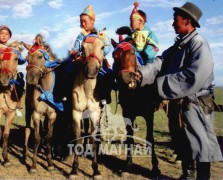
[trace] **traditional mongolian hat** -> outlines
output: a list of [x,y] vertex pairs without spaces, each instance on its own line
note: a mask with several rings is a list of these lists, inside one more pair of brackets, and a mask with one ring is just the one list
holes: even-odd
[[81,14],[82,16],[84,14],[89,16],[95,20],[95,15],[93,7],[90,5],[88,5]]
[[136,2],[134,3],[134,7],[130,16],[130,18],[135,19],[140,19],[144,21],[145,22],[146,22],[146,18],[144,17],[139,13],[137,7],[138,9],[139,4],[140,3]]

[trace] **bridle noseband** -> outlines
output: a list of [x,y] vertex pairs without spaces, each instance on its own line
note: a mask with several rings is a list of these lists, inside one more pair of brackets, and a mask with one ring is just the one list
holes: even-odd
[[100,59],[95,53],[91,53],[90,55],[85,58],[84,59],[83,63],[86,64],[88,63],[86,62],[88,62],[90,58],[95,58],[99,63],[101,67],[102,63]]

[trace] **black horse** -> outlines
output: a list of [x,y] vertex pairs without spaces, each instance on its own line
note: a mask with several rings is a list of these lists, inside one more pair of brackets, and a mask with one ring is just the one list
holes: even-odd
[[[117,43],[112,39],[112,43],[115,49],[113,53],[114,62],[113,67],[114,73],[115,71],[118,86],[119,94],[119,102],[121,106],[122,110],[122,114],[124,118],[130,119],[133,123],[137,116],[142,116],[146,121],[147,130],[146,137],[147,147],[149,146],[151,147],[152,163],[153,167],[152,172],[153,176],[157,177],[160,173],[158,166],[158,160],[155,153],[154,146],[153,126],[154,112],[156,107],[156,103],[152,103],[153,91],[152,92],[153,87],[149,86],[141,87],[137,87],[137,82],[134,77],[137,70],[138,63],[136,58],[135,49],[130,42],[125,42]],[[128,149],[127,154],[126,165],[122,172],[130,172],[131,167],[132,163],[132,146],[134,142],[133,134],[134,132],[132,126],[126,124],[127,135],[127,139],[126,141]]]

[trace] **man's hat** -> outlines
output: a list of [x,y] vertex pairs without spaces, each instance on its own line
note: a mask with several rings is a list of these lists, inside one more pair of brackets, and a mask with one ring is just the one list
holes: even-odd
[[1,25],[0,27],[0,31],[4,29],[8,31],[10,34],[10,38],[12,36],[12,32],[9,27],[5,25]]
[[200,27],[199,22],[198,22],[201,16],[202,16],[202,12],[197,6],[190,2],[186,2],[182,7],[175,7],[172,9],[176,12],[183,12],[190,16],[194,21],[195,22],[197,27]]
[[82,16],[84,14],[89,16],[95,20],[95,14],[92,6],[90,5],[88,5],[81,14]]
[[138,8],[139,4],[140,3],[136,2],[134,3],[134,7],[130,16],[130,18],[135,19],[140,19],[144,21],[145,22],[146,22],[146,18],[141,15],[138,11],[137,6]]

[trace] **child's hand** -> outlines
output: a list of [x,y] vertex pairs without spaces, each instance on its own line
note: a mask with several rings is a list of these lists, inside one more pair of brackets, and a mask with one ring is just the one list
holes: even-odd
[[75,51],[70,51],[71,58],[72,56],[74,59],[79,51],[77,50],[73,50]]

